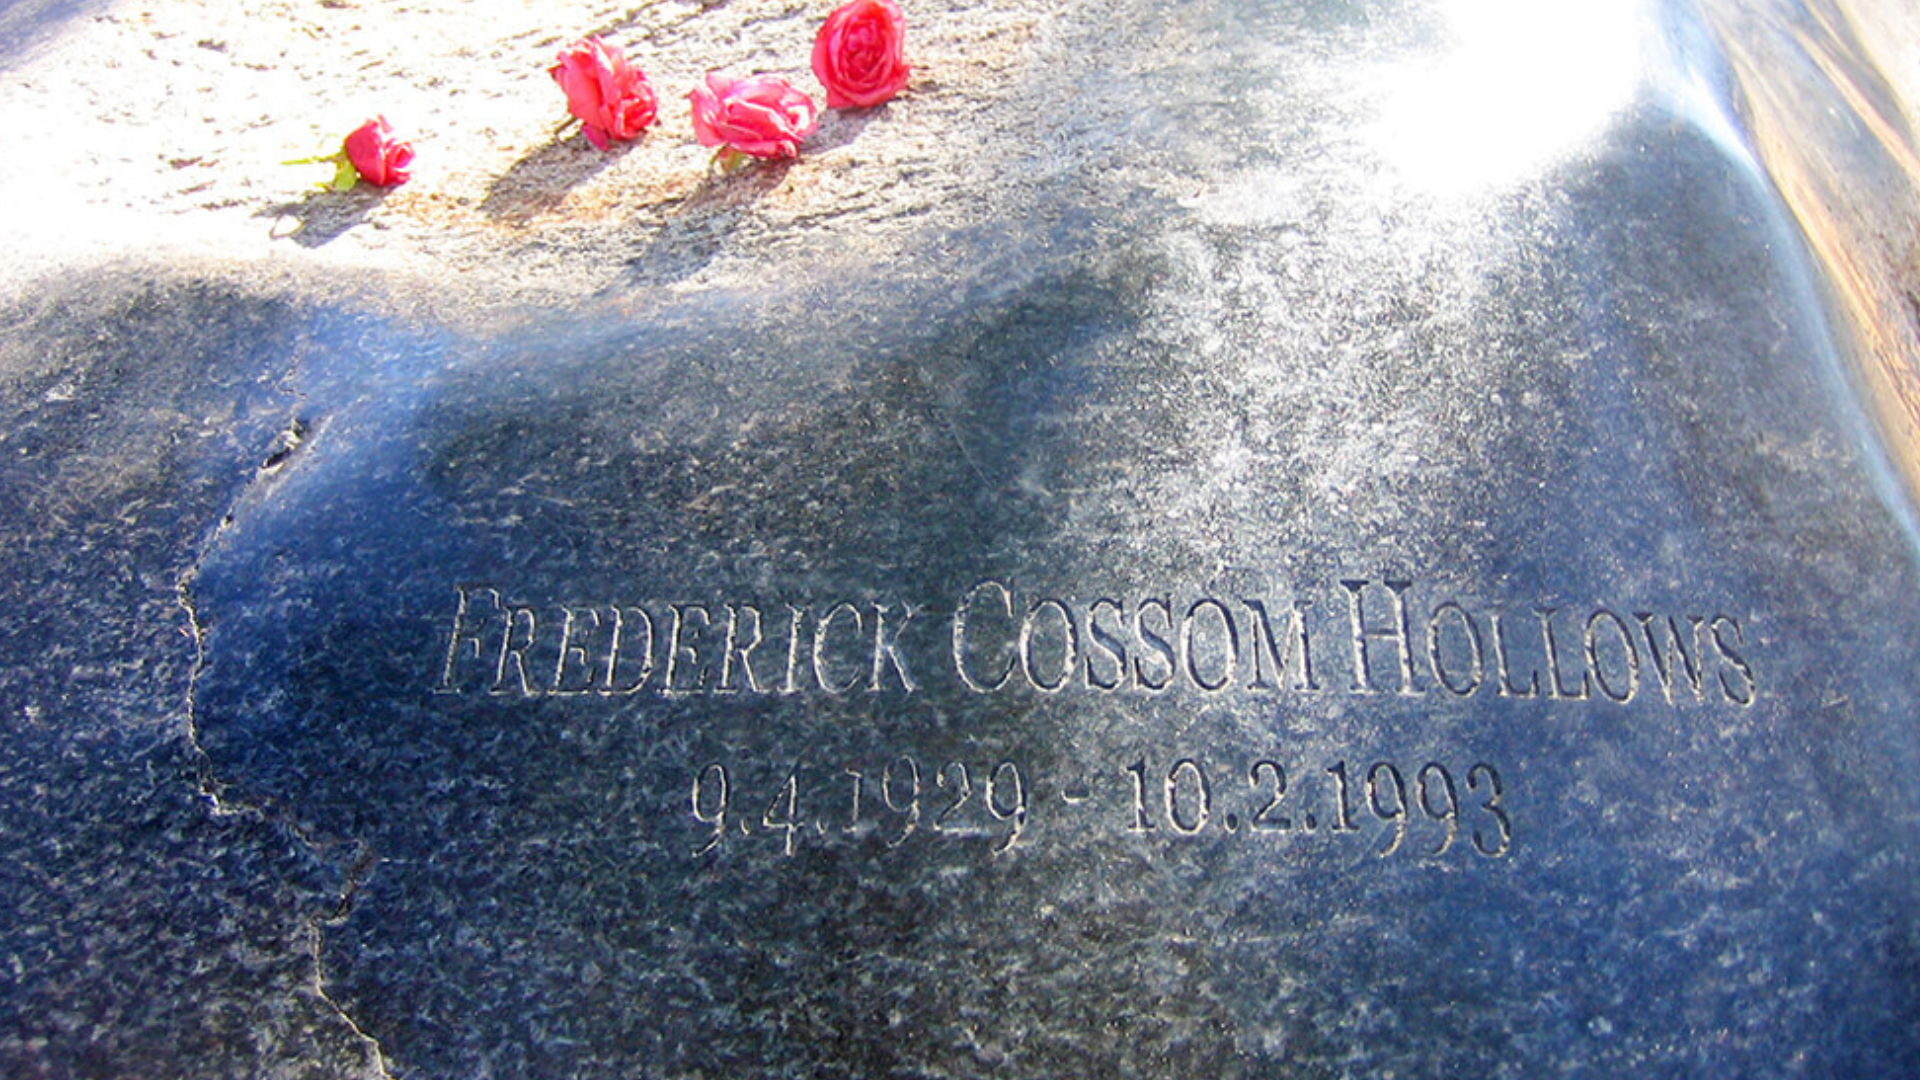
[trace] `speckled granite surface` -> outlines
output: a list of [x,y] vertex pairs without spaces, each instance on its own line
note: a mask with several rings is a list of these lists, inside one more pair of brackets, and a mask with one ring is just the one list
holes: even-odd
[[[335,288],[315,268],[111,262],[20,280],[0,320],[0,598],[0,1066],[16,1076],[1850,1076],[1898,1074],[1920,1041],[1920,743],[1920,578],[1900,408],[1906,326],[1862,321],[1878,289],[1904,289],[1897,258],[1848,278],[1827,232],[1879,219],[1804,211],[1813,164],[1898,158],[1863,127],[1822,130],[1789,171],[1759,132],[1784,123],[1745,67],[1773,40],[1709,7],[1633,15],[1639,67],[1591,131],[1491,176],[1422,159],[1375,81],[1425,71],[1437,96],[1464,24],[1426,7],[1119,7],[1107,22],[1045,22],[1022,68],[1033,137],[981,141],[969,169],[1015,178],[916,227],[913,196],[877,194],[885,243],[837,245],[867,219],[790,220],[756,206],[803,171],[713,179],[690,232],[635,216],[631,267],[563,303],[498,285],[510,268],[449,267],[449,302],[416,273]],[[1486,151],[1469,118],[1413,112],[1458,153]],[[729,214],[754,241],[676,247]],[[1572,122],[1537,59],[1526,83]]]

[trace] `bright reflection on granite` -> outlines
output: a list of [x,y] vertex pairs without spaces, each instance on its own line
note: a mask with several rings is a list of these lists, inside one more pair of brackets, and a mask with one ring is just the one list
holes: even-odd
[[1900,59],[1900,43],[1913,41],[1920,19],[1907,4],[1819,3],[1793,7],[1751,6],[1711,0],[1700,11],[1724,55],[1747,140],[1817,264],[1847,360],[1847,373],[1886,450],[1887,466],[1904,488],[1896,495],[1910,536],[1920,536],[1912,510],[1920,495],[1920,343],[1912,268],[1920,264],[1920,242],[1912,226],[1914,184],[1920,181],[1920,157],[1911,134],[1919,111],[1913,65]]
[[[1915,114],[1869,45],[1920,38],[1848,0],[1689,0],[1598,8],[1144,0],[1060,6],[1037,23],[1019,111],[978,109],[993,138],[925,147],[912,183],[860,188],[885,139],[933,96],[970,93],[963,67],[937,64],[891,118],[778,174],[717,180],[663,220],[620,218],[631,261],[604,295],[512,315],[397,291],[366,309],[314,284],[108,267],[0,307],[0,706],[0,1075],[601,1078],[617,1076],[1903,1076],[1920,1044],[1920,551],[1886,455],[1917,461]],[[578,234],[501,220],[501,265],[536,277]],[[834,186],[843,214],[779,218],[804,185]],[[934,186],[962,154],[972,187]]]
[[1438,55],[1387,69],[1380,78],[1386,92],[1381,117],[1370,133],[1381,154],[1408,182],[1442,195],[1464,194],[1524,178],[1585,144],[1633,97],[1644,67],[1640,36],[1648,23],[1646,8],[1636,0],[1611,0],[1598,4],[1535,3],[1524,0],[1455,0],[1444,5],[1446,47]]

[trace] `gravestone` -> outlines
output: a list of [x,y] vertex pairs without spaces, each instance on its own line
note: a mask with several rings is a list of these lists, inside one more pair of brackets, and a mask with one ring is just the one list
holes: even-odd
[[[7,316],[7,693],[4,1055],[22,1075],[791,1076],[1896,1075],[1920,1045],[1919,564],[1898,384],[1914,352],[1865,346],[1861,282],[1842,279],[1788,166],[1898,158],[1858,128],[1792,129],[1757,31],[1708,5],[1575,24],[1599,55],[1618,29],[1628,73],[1600,108],[1583,98],[1608,74],[1523,56],[1526,84],[1477,98],[1472,28],[1428,9],[1125,4],[1108,22],[1053,26],[1016,96],[1026,138],[986,142],[999,187],[881,253],[793,236],[668,223],[598,295],[485,324],[431,307],[198,273],[96,268],[36,284]],[[797,175],[771,169],[707,181],[706,222],[724,225]],[[884,135],[885,114],[839,130],[849,153]],[[1914,192],[1889,184],[1890,213],[1911,224]]]

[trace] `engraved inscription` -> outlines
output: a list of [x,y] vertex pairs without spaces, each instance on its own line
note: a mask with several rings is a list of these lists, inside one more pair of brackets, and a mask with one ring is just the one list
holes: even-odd
[[435,693],[492,695],[497,697],[624,696],[648,691],[665,696],[822,693],[831,695],[892,690],[910,693],[920,688],[901,644],[901,635],[919,612],[913,606],[878,602],[762,607],[746,603],[668,603],[652,607],[625,604],[535,605],[509,602],[498,588],[457,588],[457,602]]
[[1141,757],[1123,767],[1095,770],[1083,776],[1042,777],[1013,759],[947,761],[926,770],[915,757],[904,753],[889,759],[830,767],[799,763],[779,768],[710,760],[692,773],[685,806],[701,837],[691,853],[702,857],[728,844],[790,857],[806,845],[865,843],[889,851],[911,842],[968,840],[988,843],[995,856],[1014,850],[1028,832],[1067,817],[1097,832],[1181,841],[1242,839],[1251,843],[1370,843],[1375,856],[1439,859],[1464,851],[1488,860],[1508,857],[1516,841],[1508,791],[1496,766],[1476,760],[1464,769],[1431,759],[1416,765],[1381,760],[1362,766],[1339,759],[1302,770],[1274,755],[1231,764],[1192,755],[1166,761]]
[[740,765],[709,761],[693,775],[688,802],[691,817],[706,833],[694,854],[703,855],[729,841],[736,830],[741,838],[772,835],[782,855],[792,856],[800,844],[871,839],[887,850],[899,847],[920,832],[936,837],[988,840],[995,855],[1005,853],[1019,841],[1031,815],[1029,776],[1016,761],[1004,759],[972,766],[956,759],[924,773],[915,757],[900,755],[874,769],[864,765],[816,771],[796,763],[760,794],[748,794],[739,788]]
[[1428,593],[1411,579],[1342,578],[1322,595],[1229,596],[1026,590],[1009,581],[985,578],[959,594],[944,614],[894,599],[748,601],[715,599],[652,603],[536,604],[517,602],[494,586],[458,587],[434,691],[509,699],[543,697],[914,694],[932,681],[969,694],[1344,694],[1365,698],[1496,698],[1625,705],[1636,701],[1748,707],[1761,692],[1751,639],[1738,616],[1557,604],[1499,608]]
[[[1187,757],[1174,761],[1163,773],[1143,758],[1126,767],[1132,795],[1130,832],[1147,833],[1162,828],[1177,836],[1198,836],[1209,831],[1284,833],[1295,831],[1346,834],[1362,832],[1357,815],[1387,825],[1377,856],[1385,858],[1401,850],[1417,817],[1442,829],[1438,842],[1426,855],[1445,856],[1460,835],[1462,804],[1454,773],[1444,764],[1428,760],[1416,770],[1413,789],[1398,764],[1382,761],[1372,763],[1355,783],[1344,759],[1325,765],[1319,811],[1305,810],[1296,824],[1286,805],[1312,805],[1314,797],[1298,779],[1290,794],[1288,768],[1275,759],[1261,758],[1241,771],[1252,798],[1216,815],[1216,785],[1209,768],[1198,759]],[[1498,771],[1482,761],[1466,770],[1467,792],[1480,797],[1469,809],[1484,818],[1468,825],[1476,853],[1489,858],[1503,858],[1511,848],[1513,835]],[[1221,807],[1235,804],[1235,784],[1219,785]]]

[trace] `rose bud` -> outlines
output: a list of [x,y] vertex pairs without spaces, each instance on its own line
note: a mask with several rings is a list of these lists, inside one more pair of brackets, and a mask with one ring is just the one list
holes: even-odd
[[706,77],[706,85],[689,93],[695,136],[703,146],[720,147],[757,158],[797,157],[800,143],[817,125],[816,109],[811,99],[778,76],[763,75],[740,79],[714,71]]
[[825,90],[828,108],[863,108],[878,105],[894,97],[907,83],[910,69],[903,59],[904,20],[893,0],[854,0],[830,13],[817,35],[812,56],[812,69]]
[[627,62],[622,50],[591,36],[576,43],[557,55],[557,63],[548,71],[566,95],[569,113],[582,122],[584,135],[595,148],[606,151],[611,140],[627,141],[638,137],[657,117],[657,98],[645,75]]
[[381,187],[397,186],[406,182],[414,152],[410,143],[396,138],[385,116],[375,116],[347,136],[344,142],[344,153],[359,177],[369,183]]

